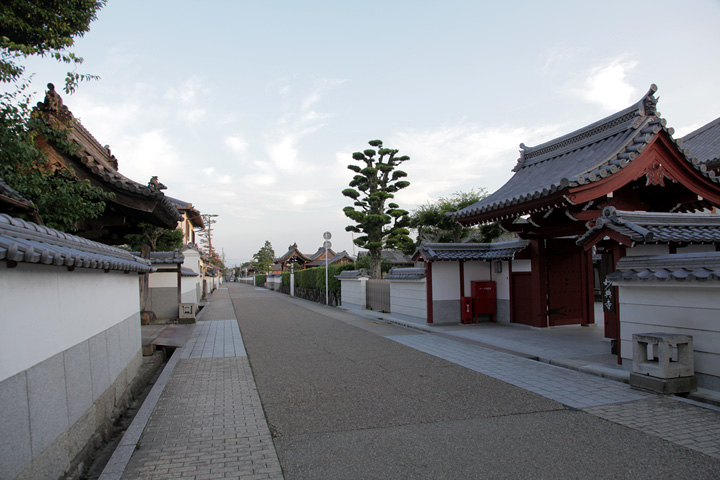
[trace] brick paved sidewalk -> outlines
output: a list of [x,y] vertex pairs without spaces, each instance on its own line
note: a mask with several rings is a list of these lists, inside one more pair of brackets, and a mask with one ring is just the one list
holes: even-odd
[[227,290],[222,288],[215,292],[200,316],[192,334],[183,348],[177,350],[166,367],[172,370],[138,442],[123,439],[119,448],[129,447],[132,455],[126,466],[114,456],[103,473],[102,480],[113,478],[158,480],[165,479],[208,479],[225,478],[248,479],[282,479],[283,476],[245,351]]
[[631,389],[629,385],[484,348],[430,334],[386,336],[395,341],[538,394],[612,422],[629,427],[720,459],[720,408],[704,405],[670,396],[666,397]]

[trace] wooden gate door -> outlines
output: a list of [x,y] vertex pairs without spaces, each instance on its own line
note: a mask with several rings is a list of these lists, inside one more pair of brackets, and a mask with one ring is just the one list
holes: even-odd
[[548,288],[548,312],[549,326],[580,324],[587,325],[587,306],[589,291],[588,286],[586,258],[585,253],[572,239],[548,239],[546,245]]
[[530,272],[514,272],[510,274],[511,282],[511,322],[529,325],[534,325],[532,317],[532,308],[529,300],[532,285]]

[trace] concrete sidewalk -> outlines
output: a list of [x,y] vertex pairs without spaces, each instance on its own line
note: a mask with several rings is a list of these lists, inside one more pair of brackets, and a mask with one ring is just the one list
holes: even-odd
[[176,350],[101,475],[101,480],[120,479],[212,479],[216,478],[279,479],[283,477],[249,364],[233,309],[226,288],[221,288],[212,294],[210,302],[201,312],[191,335],[184,346]]

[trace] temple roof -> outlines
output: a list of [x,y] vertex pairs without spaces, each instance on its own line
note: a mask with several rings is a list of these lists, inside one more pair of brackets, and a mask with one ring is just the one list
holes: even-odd
[[135,256],[124,250],[65,233],[6,215],[0,213],[0,260],[79,268],[95,269],[145,273],[155,271],[149,261]]
[[[659,133],[664,132],[671,141],[674,130],[666,127],[666,122],[656,110],[655,85],[651,85],[650,90],[634,105],[578,130],[534,147],[521,146],[520,158],[513,170],[515,174],[497,191],[476,203],[449,215],[459,220],[483,214],[488,214],[499,209],[511,207],[517,210],[516,214],[529,213],[522,211],[520,204],[543,199],[560,198],[571,188],[593,183],[617,174],[631,164]],[[719,179],[701,162],[685,157],[690,166],[717,184]],[[494,219],[491,214],[484,221]]]
[[[328,251],[332,256],[328,258],[327,264],[332,265],[344,259],[350,260],[348,262],[353,262],[352,257],[345,251],[340,252],[336,253],[329,249]],[[312,267],[325,266],[325,259],[318,259],[319,255],[313,257],[317,259],[305,265],[308,267]]]
[[205,227],[202,217],[200,213],[191,203],[187,202],[168,196],[167,198],[172,202],[175,207],[181,214],[184,213],[187,215],[188,219],[192,224],[194,228],[204,229]]
[[288,260],[292,257],[298,258],[298,259],[302,260],[303,264],[310,262],[310,258],[299,251],[297,244],[296,242],[288,247],[288,251],[283,255],[275,260],[276,263],[282,263]]
[[617,264],[616,271],[608,275],[607,279],[613,283],[624,281],[686,281],[690,280],[701,281],[720,281],[720,252],[707,252],[705,253],[694,253],[659,255],[643,256],[627,256],[620,259]]
[[529,243],[527,240],[518,240],[514,241],[489,243],[422,243],[413,255],[413,261],[421,258],[425,261],[462,261],[482,260],[486,261],[490,260],[511,259],[517,253],[526,248]]
[[667,213],[628,211],[620,211],[612,207],[606,207],[594,226],[576,241],[577,245],[583,245],[589,240],[607,229],[614,231],[638,243],[720,243],[720,215],[711,213]]
[[683,148],[688,149],[688,156],[701,162],[706,164],[710,168],[720,168],[720,117],[685,136],[681,139]]
[[[322,256],[325,252],[325,248],[323,247],[319,247],[316,253],[313,254],[309,256],[310,261],[313,261],[317,259]],[[329,254],[329,258],[336,256],[336,252],[335,252],[330,248],[327,250]]]
[[[60,125],[64,128],[68,139],[76,143],[80,149],[75,155],[69,158],[83,167],[88,177],[93,179],[107,191],[128,196],[135,200],[125,203],[120,197],[107,201],[109,207],[115,205],[126,212],[132,212],[139,220],[173,230],[182,218],[173,203],[162,191],[165,187],[153,176],[145,186],[119,173],[117,159],[111,152],[109,146],[103,146],[81,123],[62,102],[62,98],[56,93],[53,85],[49,83],[44,102],[39,102],[35,108],[50,125]],[[80,173],[75,169],[76,175]]]

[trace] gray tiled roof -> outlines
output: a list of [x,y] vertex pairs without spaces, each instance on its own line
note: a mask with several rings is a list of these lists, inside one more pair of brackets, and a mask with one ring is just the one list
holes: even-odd
[[187,267],[181,267],[181,276],[186,277],[192,277],[199,276],[199,274],[191,269]]
[[124,250],[65,233],[6,215],[0,213],[0,260],[70,267],[146,273],[154,270],[149,261],[139,258]]
[[[330,250],[330,253],[333,253],[333,257],[329,258],[327,264],[332,265],[338,262],[343,259],[347,259],[351,262],[353,261],[352,257],[345,251],[339,252],[340,253],[335,253]],[[325,266],[325,259],[319,259],[311,262],[305,265],[308,267]]]
[[[521,144],[521,155],[509,181],[494,193],[474,204],[451,214],[457,220],[544,198],[570,188],[595,182],[615,174],[630,164],[648,146],[658,133],[664,130],[672,140],[673,128],[667,128],[665,120],[661,118],[655,108],[657,101],[653,95],[658,88],[653,84],[648,93],[634,105],[581,129],[535,147],[527,147]],[[713,181],[718,182],[713,172],[707,170],[707,165],[687,159],[691,166]]]
[[686,243],[720,243],[720,215],[711,213],[669,213],[626,211],[619,211],[612,207],[606,207],[594,226],[576,241],[580,246],[597,233],[607,228],[623,235],[638,243],[667,243],[671,242]]
[[689,157],[704,163],[720,160],[720,117],[713,121],[681,138],[683,148],[687,148]]
[[417,280],[422,279],[426,277],[426,269],[423,267],[419,267],[405,268],[395,267],[397,268],[392,268],[384,278],[387,280]]
[[[176,251],[156,251],[150,252],[150,257],[149,259],[152,264],[182,264],[184,261],[184,255],[175,250]],[[140,256],[140,252],[130,252],[136,256]]]
[[280,257],[275,260],[276,263],[281,263],[288,259],[295,253],[296,257],[302,260],[305,264],[310,261],[309,257],[299,251],[296,243],[288,247],[288,251]]
[[[325,248],[323,247],[319,247],[316,253],[313,254],[308,257],[310,261],[314,261],[324,254],[325,252]],[[332,257],[336,256],[336,252],[334,251],[330,248],[328,252],[330,256],[329,258],[334,258]]]
[[358,270],[344,270],[337,275],[335,275],[335,278],[342,279],[356,279],[362,277],[369,277],[368,272],[364,269],[360,269]]
[[0,176],[0,195],[2,195],[18,202],[19,203],[24,204],[30,206],[31,202],[26,199],[15,190],[6,184]]
[[720,281],[720,252],[708,252],[704,253],[695,253],[624,257],[618,261],[616,271],[608,275],[607,279],[614,283],[621,281],[685,281],[689,280],[704,281]]
[[421,256],[427,261],[457,261],[462,260],[466,261],[479,260],[494,260],[514,258],[514,255],[525,248],[530,242],[526,240],[517,240],[515,241],[488,243],[421,243],[412,258],[417,258]]

